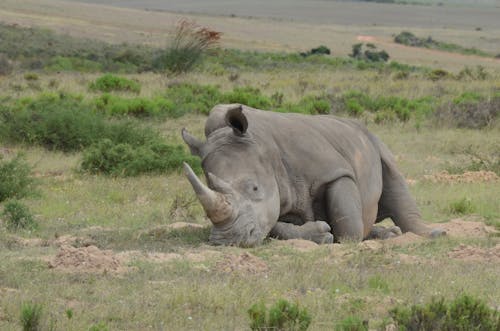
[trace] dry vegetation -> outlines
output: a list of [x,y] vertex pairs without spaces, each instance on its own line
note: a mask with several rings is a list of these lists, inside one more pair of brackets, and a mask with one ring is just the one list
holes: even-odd
[[[368,321],[369,329],[383,329],[391,322],[388,311],[394,307],[426,303],[434,297],[454,298],[464,292],[485,301],[488,307],[499,308],[500,230],[500,125],[498,116],[481,129],[457,128],[450,114],[444,124],[436,114],[443,107],[496,100],[500,89],[500,75],[497,60],[412,49],[408,51],[388,42],[376,43],[394,58],[416,65],[430,64],[447,70],[449,74],[434,81],[431,69],[384,65],[377,66],[327,58],[304,59],[287,56],[242,53],[234,57],[243,62],[256,58],[265,59],[268,66],[235,65],[235,59],[228,66],[209,57],[192,71],[175,77],[152,72],[122,74],[121,90],[104,92],[90,86],[103,76],[101,72],[31,70],[15,65],[11,74],[0,76],[0,113],[9,107],[21,110],[42,95],[57,104],[61,98],[88,108],[106,92],[117,98],[156,101],[175,97],[167,92],[184,83],[213,86],[221,98],[248,97],[237,88],[254,87],[251,102],[269,102],[274,109],[303,105],[320,96],[334,113],[349,117],[349,99],[373,108],[356,115],[391,148],[426,221],[447,229],[449,236],[431,241],[409,234],[386,241],[370,241],[319,246],[307,241],[270,241],[260,247],[248,249],[208,246],[209,224],[180,171],[172,170],[129,177],[82,173],[81,165],[84,146],[65,152],[5,139],[0,141],[0,163],[11,162],[21,151],[34,179],[32,193],[17,197],[16,203],[27,207],[38,227],[14,230],[8,228],[6,219],[16,222],[15,215],[0,215],[0,330],[19,330],[22,316],[40,315],[42,330],[250,330],[248,308],[262,301],[268,308],[282,298],[299,305],[311,314],[310,330],[342,329],[344,324],[357,318]],[[34,23],[80,35],[117,41],[160,43],[166,28],[171,29],[177,15],[103,7],[45,0],[41,1],[6,1],[0,11],[1,20],[23,24]],[[317,46],[329,42],[335,55],[347,55],[362,30],[380,34],[381,42],[400,29],[322,26],[258,19],[199,17],[198,22],[223,32],[222,45],[304,50],[295,45]],[[179,117],[169,114],[125,118],[140,127],[161,132],[155,143],[181,144],[180,129],[187,126],[194,135],[202,136],[205,117],[202,111],[191,111]],[[379,121],[377,116],[398,111],[406,102],[430,97],[430,110],[412,110],[408,119]],[[124,117],[107,114],[105,119],[120,124]],[[440,39],[460,32],[435,30]],[[485,76],[475,74],[477,65],[482,65]],[[485,104],[494,112],[499,103]],[[54,4],[60,5],[61,14],[56,13]],[[466,33],[465,40],[477,40]],[[0,202],[0,211],[4,210],[6,202]]]

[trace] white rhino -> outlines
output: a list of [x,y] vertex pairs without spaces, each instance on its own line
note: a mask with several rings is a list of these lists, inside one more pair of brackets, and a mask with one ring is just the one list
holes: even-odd
[[[209,240],[215,244],[250,246],[259,244],[268,236],[283,239],[302,238],[321,243],[348,240],[360,240],[373,237],[385,238],[409,231],[431,237],[441,235],[444,231],[427,227],[422,221],[414,199],[410,195],[406,182],[396,167],[393,156],[385,145],[358,122],[329,115],[312,116],[299,114],[269,112],[235,104],[214,106],[205,124],[206,142],[202,142],[183,129],[182,136],[192,154],[201,158],[208,187],[196,176],[188,165],[184,164],[186,175],[213,225]],[[388,217],[398,226],[386,229],[373,225]]]

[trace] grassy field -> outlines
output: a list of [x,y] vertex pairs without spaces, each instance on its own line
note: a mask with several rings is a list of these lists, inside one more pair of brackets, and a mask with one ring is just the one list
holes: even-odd
[[[276,98],[291,107],[315,98],[328,102],[328,110],[340,116],[354,116],[350,104],[355,101],[368,108],[356,116],[391,148],[427,223],[437,223],[448,231],[448,236],[431,241],[408,234],[391,240],[318,246],[306,241],[283,242],[272,240],[257,248],[217,247],[208,244],[210,225],[180,169],[127,177],[83,172],[81,163],[87,150],[81,146],[69,152],[54,150],[34,139],[31,145],[7,137],[0,141],[2,163],[23,154],[36,184],[33,193],[19,200],[32,214],[38,228],[11,230],[4,215],[0,217],[0,330],[20,330],[22,306],[31,303],[41,305],[41,330],[250,330],[249,308],[260,301],[268,307],[281,298],[300,305],[312,315],[310,330],[346,330],[346,323],[356,318],[367,322],[370,330],[383,330],[391,322],[388,311],[394,307],[426,303],[436,296],[451,299],[464,292],[478,298],[494,309],[500,308],[500,235],[500,153],[500,123],[498,117],[500,78],[498,60],[401,47],[389,41],[391,32],[400,32],[403,27],[374,27],[327,25],[259,18],[189,16],[224,33],[221,46],[271,50],[275,53],[223,53],[207,58],[191,72],[179,75],[147,72],[115,74],[138,83],[140,91],[113,91],[108,94],[127,100],[139,98],[177,102],[168,92],[183,84],[209,85],[224,99],[239,88],[249,87],[277,110]],[[179,15],[50,0],[36,1],[5,1],[0,7],[2,22],[48,27],[60,32],[114,42],[145,42],[141,49],[147,54],[147,46],[161,45]],[[12,73],[0,76],[0,114],[9,109],[19,112],[38,111],[61,104],[92,113],[105,93],[89,87],[103,74],[98,71],[55,71],[49,66],[34,70],[23,65],[29,58],[16,58]],[[134,127],[159,132],[160,141],[181,145],[181,127],[202,138],[205,116],[202,111],[192,111],[177,117],[169,114],[128,116],[104,115],[105,124],[132,121]],[[345,59],[292,57],[275,51],[297,52],[327,42],[337,56],[345,57],[358,35],[376,36],[377,44],[399,61],[418,66],[412,69],[396,64],[367,64]],[[496,116],[482,129],[460,128],[455,121],[463,113],[446,112],[458,108],[461,102],[490,110]],[[488,44],[479,36],[491,32],[456,29],[445,30],[420,27],[441,40],[481,46]],[[393,115],[411,101],[425,100],[404,119],[379,120],[380,114]],[[449,70],[443,77],[429,67]],[[251,65],[256,57],[266,65]],[[0,202],[1,213],[9,201]],[[465,119],[470,122],[478,120],[472,116]],[[0,116],[0,129],[6,124]],[[81,41],[97,48],[91,41]]]

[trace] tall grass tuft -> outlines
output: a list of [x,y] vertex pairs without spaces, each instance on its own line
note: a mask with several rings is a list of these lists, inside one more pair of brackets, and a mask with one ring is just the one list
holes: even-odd
[[201,58],[203,54],[217,45],[220,39],[221,33],[199,25],[192,21],[185,19],[181,19],[178,23],[172,39],[166,49],[158,56],[154,62],[154,67],[161,70],[166,70],[172,73],[176,74],[189,71]]
[[42,306],[39,304],[30,302],[22,303],[20,320],[23,331],[41,331],[42,329],[41,321],[42,313]]

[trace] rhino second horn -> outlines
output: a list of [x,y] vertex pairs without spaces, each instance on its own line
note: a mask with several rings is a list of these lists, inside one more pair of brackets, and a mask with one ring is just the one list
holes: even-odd
[[207,215],[214,224],[219,224],[229,219],[232,215],[233,210],[225,195],[224,195],[209,188],[199,179],[188,164],[184,161],[184,170],[187,178],[191,184]]

